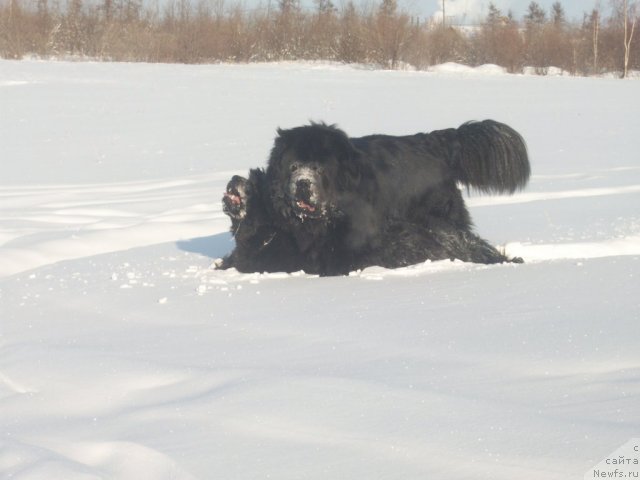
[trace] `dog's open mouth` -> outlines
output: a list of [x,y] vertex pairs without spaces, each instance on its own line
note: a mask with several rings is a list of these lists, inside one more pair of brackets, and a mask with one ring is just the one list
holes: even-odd
[[305,211],[309,213],[315,213],[317,209],[315,205],[305,202],[304,200],[298,199],[296,203],[297,206],[299,210]]
[[295,185],[293,195],[293,201],[296,213],[301,218],[315,218],[320,216],[322,210],[318,202],[316,192],[312,182],[305,180],[298,180]]
[[233,217],[242,218],[246,213],[246,198],[247,194],[246,187],[247,180],[238,176],[234,176],[227,186],[226,190],[223,195],[223,209],[225,213]]
[[230,192],[228,191],[224,193],[224,198],[225,196],[226,203],[230,204],[230,206],[240,206],[242,203],[242,199],[238,192],[233,192],[235,191]]
[[297,216],[302,219],[309,218],[317,218],[321,216],[322,210],[320,206],[316,203],[310,199],[300,198],[296,198],[294,201],[294,209]]

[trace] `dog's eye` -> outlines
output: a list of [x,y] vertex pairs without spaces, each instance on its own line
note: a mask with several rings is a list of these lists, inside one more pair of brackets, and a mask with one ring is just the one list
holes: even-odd
[[299,167],[295,164],[292,164],[290,167],[290,171],[293,172],[295,172],[298,168]]

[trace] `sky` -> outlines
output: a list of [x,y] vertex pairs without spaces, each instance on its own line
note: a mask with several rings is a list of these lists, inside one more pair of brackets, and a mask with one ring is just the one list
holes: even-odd
[[[522,19],[526,12],[532,0],[445,0],[446,14],[454,24],[463,25],[479,24],[486,16],[491,2],[505,14],[511,11],[516,19]],[[414,16],[422,18],[441,19],[442,11],[442,0],[397,0],[401,9]],[[597,4],[607,16],[611,0],[559,0],[565,11],[567,19],[571,21],[582,21],[584,13],[590,12]],[[221,0],[227,6],[239,3],[245,5],[247,9],[264,8],[268,5],[275,6],[279,0]],[[549,14],[551,7],[558,0],[534,0]],[[353,0],[354,4],[359,5],[370,6],[379,4],[382,0]],[[316,0],[300,0],[301,7],[311,10],[315,8]],[[331,0],[338,9],[347,4],[351,0]],[[157,0],[161,2],[172,0]],[[190,0],[195,3],[199,0]]]
[[[478,18],[484,18],[488,10],[488,6],[492,1],[505,15],[510,9],[516,18],[521,18],[526,12],[531,0],[447,0],[445,5],[447,16],[456,14],[458,22],[462,19],[462,23],[476,23]],[[400,0],[400,4],[411,13],[422,16],[431,17],[435,15],[441,15],[442,7],[442,0]],[[565,10],[568,20],[581,20],[584,12],[591,10],[599,2],[596,0],[560,0]],[[539,5],[549,12],[553,3],[558,0],[536,0]],[[600,4],[605,9],[608,5],[608,0],[600,0]]]

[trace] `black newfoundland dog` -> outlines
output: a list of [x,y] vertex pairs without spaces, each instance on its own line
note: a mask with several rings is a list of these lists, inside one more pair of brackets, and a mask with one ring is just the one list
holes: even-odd
[[501,122],[487,121],[465,123],[458,128],[400,137],[384,135],[351,138],[334,126],[315,124],[279,131],[266,170],[256,169],[251,171],[248,179],[236,176],[230,181],[223,199],[225,211],[231,218],[237,248],[223,260],[220,268],[234,267],[241,271],[303,271],[325,275],[344,274],[373,264],[393,268],[427,260],[454,259],[480,263],[521,262],[521,259],[510,259],[472,232],[472,224],[458,185],[490,193],[511,193],[525,186],[531,173],[525,143],[516,131]]

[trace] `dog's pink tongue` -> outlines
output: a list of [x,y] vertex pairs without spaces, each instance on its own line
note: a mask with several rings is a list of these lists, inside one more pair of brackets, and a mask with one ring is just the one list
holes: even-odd
[[311,212],[315,212],[315,207],[301,200],[298,200],[297,203],[298,207],[308,211]]
[[237,205],[241,203],[241,198],[237,195],[227,192],[225,192],[225,196],[230,199],[233,204]]

